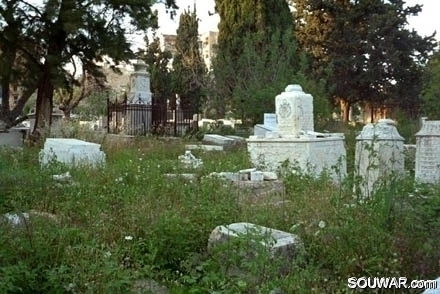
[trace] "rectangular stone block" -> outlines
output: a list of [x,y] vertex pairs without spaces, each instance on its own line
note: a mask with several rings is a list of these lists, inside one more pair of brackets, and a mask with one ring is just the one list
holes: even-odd
[[40,152],[40,164],[44,166],[54,161],[72,166],[85,165],[96,167],[97,166],[105,163],[105,156],[104,152],[100,150],[101,145],[76,139],[56,138],[47,138],[45,142],[44,147]]
[[270,129],[275,130],[277,125],[277,118],[275,113],[264,113],[264,123],[263,123],[265,127]]

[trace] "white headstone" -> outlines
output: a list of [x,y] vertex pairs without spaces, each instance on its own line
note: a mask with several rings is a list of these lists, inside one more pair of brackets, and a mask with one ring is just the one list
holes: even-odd
[[396,128],[393,120],[387,119],[381,119],[375,124],[370,123],[365,125],[361,133],[356,137],[355,164],[356,173],[360,179],[358,186],[363,198],[369,198],[377,186],[383,184],[393,176],[401,176],[404,172],[404,138],[400,136]]
[[416,140],[415,177],[416,181],[423,183],[431,183],[435,184],[440,182],[440,121],[430,121],[424,120],[421,129],[416,135]]
[[298,136],[301,131],[314,131],[313,112],[313,99],[312,95],[304,93],[300,85],[288,85],[283,93],[277,95],[275,101],[276,105],[277,127],[277,132],[283,136]]

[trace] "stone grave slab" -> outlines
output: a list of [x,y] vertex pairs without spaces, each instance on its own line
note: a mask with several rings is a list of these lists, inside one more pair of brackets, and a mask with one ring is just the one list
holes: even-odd
[[23,147],[24,138],[26,133],[28,132],[29,128],[25,127],[15,127],[11,128],[8,130],[2,130],[0,125],[0,146],[11,147]]
[[222,146],[211,145],[197,144],[188,144],[184,146],[186,150],[195,150],[212,151],[224,151],[224,147]]
[[255,136],[265,136],[266,133],[275,131],[276,128],[271,128],[267,126],[260,124],[256,124],[254,127],[254,132],[253,132]]
[[86,165],[96,167],[105,163],[105,153],[100,150],[101,146],[100,144],[93,143],[76,139],[56,138],[47,138],[45,142],[44,147],[40,152],[40,163],[43,167],[54,161],[71,166],[77,166]]
[[279,180],[263,181],[242,180],[240,181],[231,181],[232,188],[236,190],[238,203],[242,205],[268,205],[279,203],[285,200],[285,187],[283,182]]
[[221,135],[215,134],[205,134],[203,140],[202,139],[202,144],[206,145],[210,145],[223,146],[224,149],[230,149],[236,147],[237,143],[236,140]]
[[296,257],[303,256],[305,252],[303,243],[299,236],[291,233],[246,222],[240,222],[227,225],[221,225],[216,227],[211,233],[208,240],[208,250],[212,252],[217,246],[242,238],[248,241],[246,245],[250,245],[252,246],[244,246],[240,249],[247,251],[244,255],[248,258],[258,258],[256,252],[252,252],[257,248],[251,244],[254,243],[258,243],[266,249],[271,261],[276,259],[282,262],[276,265],[280,271],[284,271],[289,268],[289,265],[294,261]]

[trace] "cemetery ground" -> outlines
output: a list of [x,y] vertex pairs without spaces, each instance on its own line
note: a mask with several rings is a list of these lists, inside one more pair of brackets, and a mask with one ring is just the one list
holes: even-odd
[[[242,203],[245,191],[237,189],[219,179],[208,177],[212,172],[235,171],[251,167],[245,147],[223,152],[192,151],[196,157],[203,159],[203,165],[195,170],[179,166],[177,159],[185,150],[188,139],[145,137],[123,142],[88,135],[87,140],[100,143],[106,155],[106,164],[94,169],[85,167],[71,168],[56,164],[41,169],[38,160],[39,147],[26,147],[21,150],[3,148],[0,152],[0,214],[28,212],[30,217],[14,225],[5,220],[0,225],[0,293],[150,293],[246,293],[352,293],[347,284],[348,277],[406,277],[410,279],[434,279],[439,275],[440,211],[440,185],[415,185],[411,171],[405,179],[392,180],[367,201],[359,201],[353,195],[353,179],[350,175],[342,182],[335,184],[324,174],[317,178],[303,174],[287,163],[279,175],[286,189],[279,196],[281,201],[273,202],[268,198],[260,203]],[[297,234],[304,242],[305,254],[298,256],[283,273],[278,272],[272,260],[257,248],[253,248],[256,258],[246,259],[232,247],[219,252],[206,250],[208,238],[214,227],[236,222],[248,222]],[[353,175],[355,130],[346,128],[348,174]],[[166,178],[164,173],[196,173],[196,179]],[[69,170],[70,177],[54,179],[53,175],[62,175]]]

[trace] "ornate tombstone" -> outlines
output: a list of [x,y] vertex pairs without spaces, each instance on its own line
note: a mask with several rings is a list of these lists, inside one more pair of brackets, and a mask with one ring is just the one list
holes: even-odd
[[139,62],[134,65],[134,73],[131,74],[130,81],[130,91],[128,97],[129,103],[134,104],[143,104],[148,105],[152,103],[152,95],[150,89],[150,81],[149,74],[147,71],[147,66],[144,62]]
[[131,75],[130,80],[130,91],[128,95],[127,115],[127,119],[125,128],[128,135],[145,135],[151,131],[152,127],[152,95],[150,91],[150,82],[149,75],[147,71],[147,65],[141,61],[133,65],[135,70]]
[[298,136],[301,131],[314,131],[313,112],[313,99],[312,95],[304,93],[300,85],[288,85],[283,93],[279,94],[275,99],[277,120],[277,132],[282,136]]
[[327,171],[335,182],[340,182],[346,175],[346,153],[344,145],[344,138],[343,134],[333,133],[319,133],[314,131],[313,112],[313,99],[312,95],[304,93],[300,85],[288,85],[283,93],[275,97],[276,115],[276,124],[275,131],[267,131],[251,136],[247,140],[247,146],[251,161],[253,166],[263,171],[276,171],[287,164],[298,167],[304,172],[317,175]]

